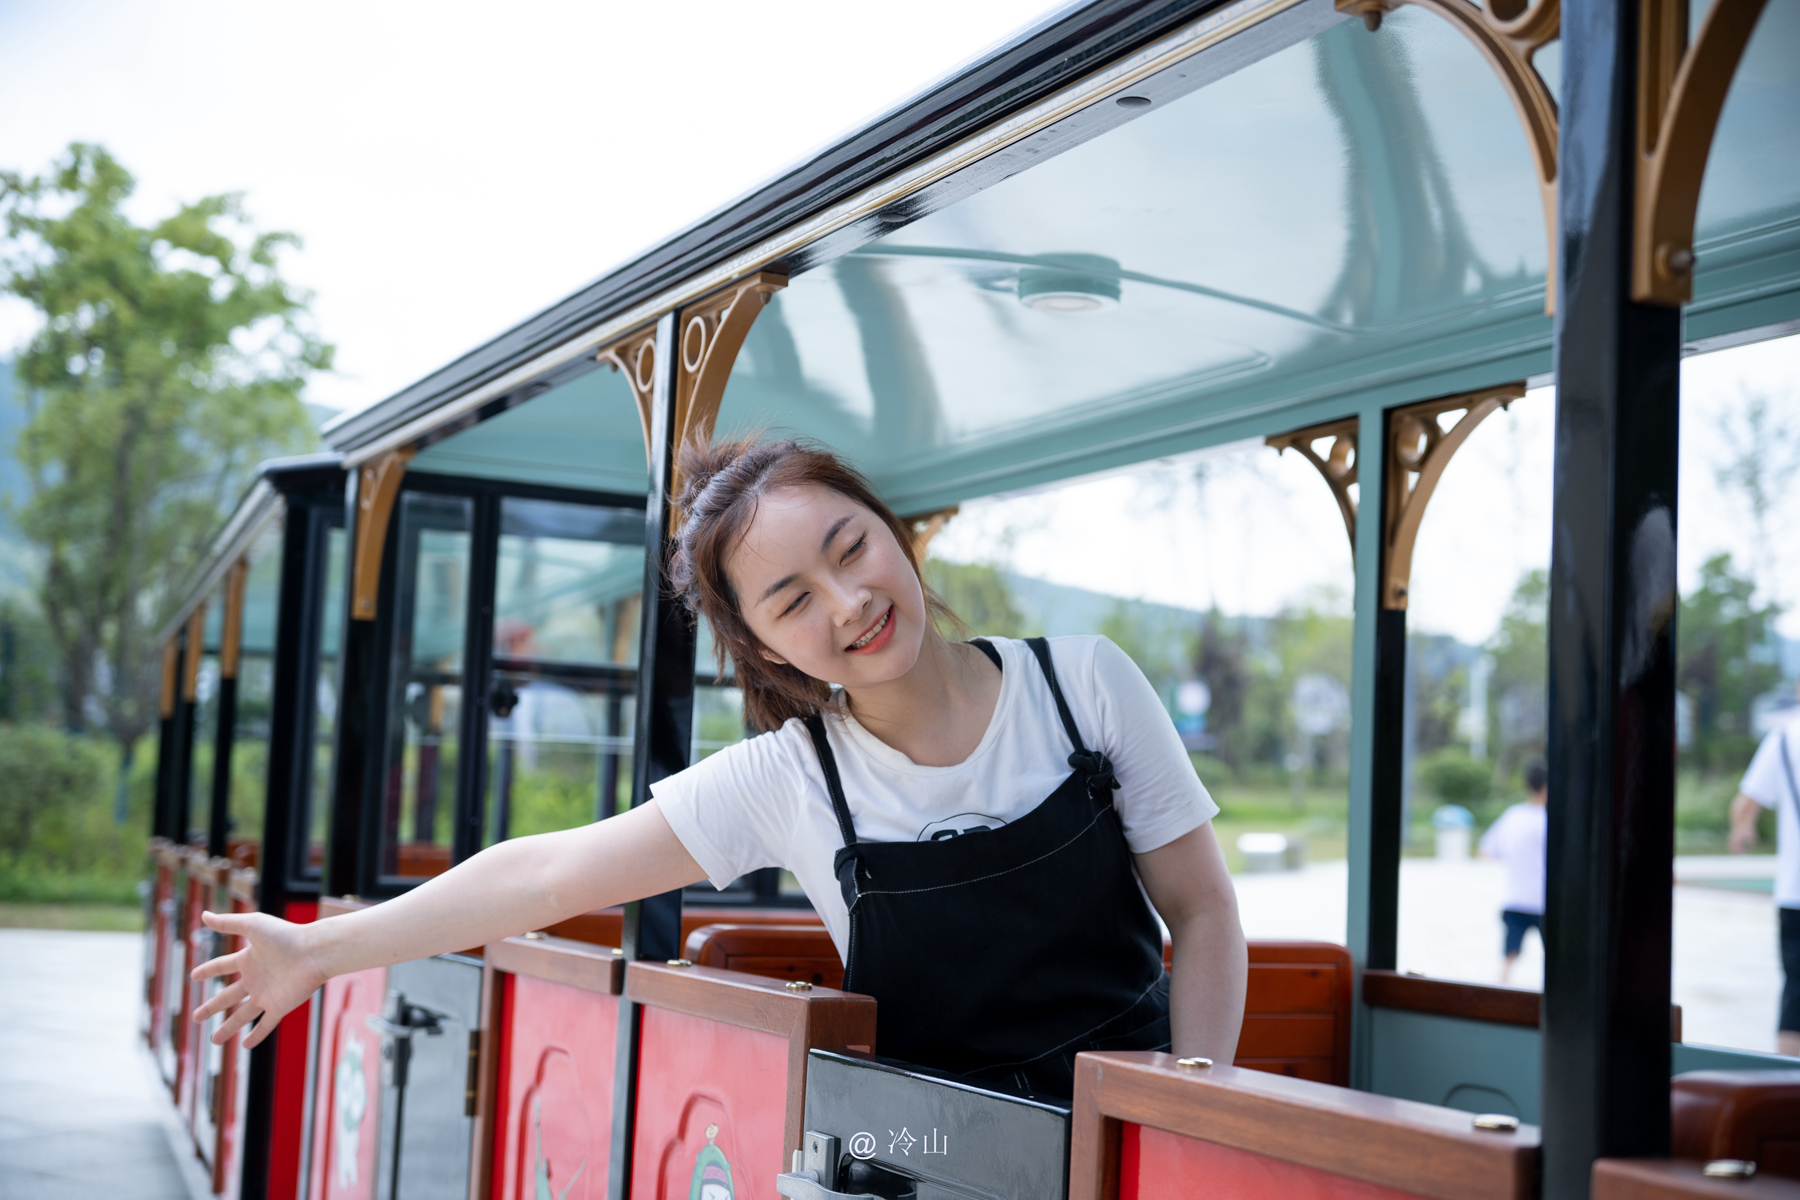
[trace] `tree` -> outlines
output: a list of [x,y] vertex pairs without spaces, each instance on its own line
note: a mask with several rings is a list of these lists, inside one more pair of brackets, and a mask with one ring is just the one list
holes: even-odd
[[923,565],[925,582],[967,626],[972,634],[1017,638],[1028,636],[1025,621],[1019,611],[1005,578],[996,567],[985,564],[962,564],[928,558]]
[[131,750],[155,717],[156,653],[147,640],[180,600],[177,588],[201,559],[210,536],[262,457],[306,447],[313,436],[299,394],[310,372],[330,368],[331,349],[303,328],[307,297],[278,277],[276,254],[299,241],[288,233],[251,233],[238,195],[209,196],[146,228],[135,225],[123,211],[136,180],[101,147],[77,143],[40,178],[0,172],[0,209],[6,221],[0,282],[36,308],[45,322],[16,363],[30,412],[15,449],[26,470],[28,495],[17,514],[21,531],[43,555],[38,598],[61,660],[62,719],[72,731],[87,727],[96,711],[130,767]]
[[1486,648],[1495,663],[1489,686],[1499,702],[1490,709],[1491,741],[1498,748],[1495,757],[1496,782],[1502,786],[1530,756],[1543,753],[1546,742],[1548,670],[1547,615],[1549,584],[1547,572],[1540,568],[1523,573]]
[[1781,538],[1771,533],[1771,519],[1800,468],[1800,431],[1772,413],[1768,397],[1747,392],[1742,398],[1742,410],[1728,409],[1720,414],[1719,433],[1729,448],[1729,457],[1714,466],[1715,480],[1722,491],[1738,494],[1751,519],[1755,572],[1769,601],[1780,603],[1776,592],[1778,576],[1774,559]]
[[1756,582],[1736,569],[1729,554],[1717,554],[1702,564],[1699,586],[1681,601],[1678,623],[1678,686],[1693,704],[1694,736],[1690,752],[1702,771],[1742,769],[1757,744],[1750,722],[1752,701],[1782,681],[1770,637],[1779,607],[1755,605]]

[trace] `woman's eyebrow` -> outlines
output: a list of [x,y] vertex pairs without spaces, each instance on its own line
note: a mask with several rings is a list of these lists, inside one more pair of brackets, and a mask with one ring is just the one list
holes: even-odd
[[756,603],[760,605],[794,582],[798,579],[798,573],[794,573],[780,579],[771,584],[765,591]]
[[854,513],[840,518],[829,527],[821,544],[821,554],[828,552],[831,544],[836,535],[853,519]]

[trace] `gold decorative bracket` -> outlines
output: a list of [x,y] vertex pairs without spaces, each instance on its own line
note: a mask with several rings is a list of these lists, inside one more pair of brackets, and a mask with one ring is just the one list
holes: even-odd
[[[1386,610],[1407,608],[1412,554],[1425,509],[1450,459],[1483,420],[1525,394],[1523,381],[1397,408],[1389,412],[1382,515],[1384,523],[1381,604]],[[1461,410],[1462,416],[1446,430],[1440,423],[1441,415]]]
[[248,561],[241,558],[229,568],[225,578],[225,590],[220,651],[220,674],[222,679],[235,679],[238,674],[240,658],[242,617],[248,570]]
[[[698,434],[710,435],[734,362],[754,321],[773,294],[787,286],[787,276],[765,271],[747,277],[686,307],[679,311],[677,342],[678,368],[671,440],[677,448]],[[637,404],[647,452],[651,452],[650,433],[656,371],[654,326],[640,330],[599,350],[597,357],[624,372]],[[681,480],[672,473],[669,488],[671,497],[679,495]]]
[[1714,0],[1691,47],[1687,44],[1688,0],[1641,0],[1637,116],[1638,153],[1632,255],[1632,299],[1639,302],[1678,306],[1691,299],[1695,256],[1693,246],[1698,201],[1713,136],[1734,75],[1766,0]]
[[176,703],[179,667],[179,649],[176,637],[172,635],[163,647],[159,702],[159,715],[164,721],[173,717]]
[[195,607],[189,616],[181,686],[181,697],[184,702],[196,703],[199,663],[204,653],[204,637],[206,613],[206,604],[203,598]]
[[959,506],[951,506],[946,508],[912,516],[901,518],[902,523],[910,533],[915,562],[922,566],[927,555],[929,545],[935,537],[959,511]]
[[1532,61],[1537,51],[1560,35],[1560,0],[1490,0],[1483,6],[1467,0],[1335,0],[1338,11],[1360,16],[1371,31],[1378,30],[1383,16],[1403,3],[1412,3],[1444,18],[1471,42],[1495,71],[1521,122],[1535,166],[1545,220],[1547,247],[1545,313],[1555,313],[1558,246],[1557,192],[1559,117],[1557,105]]
[[[1356,546],[1357,498],[1350,490],[1357,484],[1357,452],[1358,418],[1351,417],[1265,438],[1265,444],[1281,453],[1292,448],[1317,469],[1331,490],[1339,506],[1350,542],[1353,562]],[[1323,456],[1315,448],[1315,444],[1329,438],[1332,444]]]
[[597,359],[623,374],[632,392],[637,408],[645,444],[647,460],[652,451],[650,431],[656,372],[655,350],[656,326],[651,324],[601,348],[596,355]]
[[378,611],[381,564],[393,508],[406,468],[417,451],[411,447],[404,447],[387,453],[361,467],[357,491],[357,515],[352,584],[352,620],[374,620]]

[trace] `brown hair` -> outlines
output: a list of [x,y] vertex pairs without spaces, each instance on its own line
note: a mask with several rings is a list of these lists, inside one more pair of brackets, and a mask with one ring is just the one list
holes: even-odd
[[890,529],[920,580],[929,613],[937,619],[959,624],[945,604],[924,585],[908,528],[879,498],[862,474],[820,444],[797,439],[763,442],[755,436],[716,442],[696,439],[681,446],[678,462],[683,485],[676,507],[681,522],[668,572],[670,585],[691,613],[705,617],[712,627],[721,674],[729,655],[745,699],[746,716],[759,730],[772,730],[787,720],[820,712],[829,698],[829,683],[809,677],[791,664],[771,662],[744,619],[737,596],[725,569],[726,560],[754,519],[762,496],[778,489],[810,485],[827,488],[870,510]]

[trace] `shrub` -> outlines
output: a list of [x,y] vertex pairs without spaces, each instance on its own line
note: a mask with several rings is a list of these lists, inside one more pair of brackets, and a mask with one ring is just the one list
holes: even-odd
[[1492,787],[1492,765],[1472,758],[1458,747],[1447,747],[1419,760],[1415,765],[1415,778],[1430,794],[1443,802],[1468,806],[1479,805],[1488,798]]
[[141,797],[135,799],[124,825],[114,822],[114,792],[118,765],[108,745],[38,724],[0,724],[0,825],[0,900],[133,902],[143,866],[144,826]]

